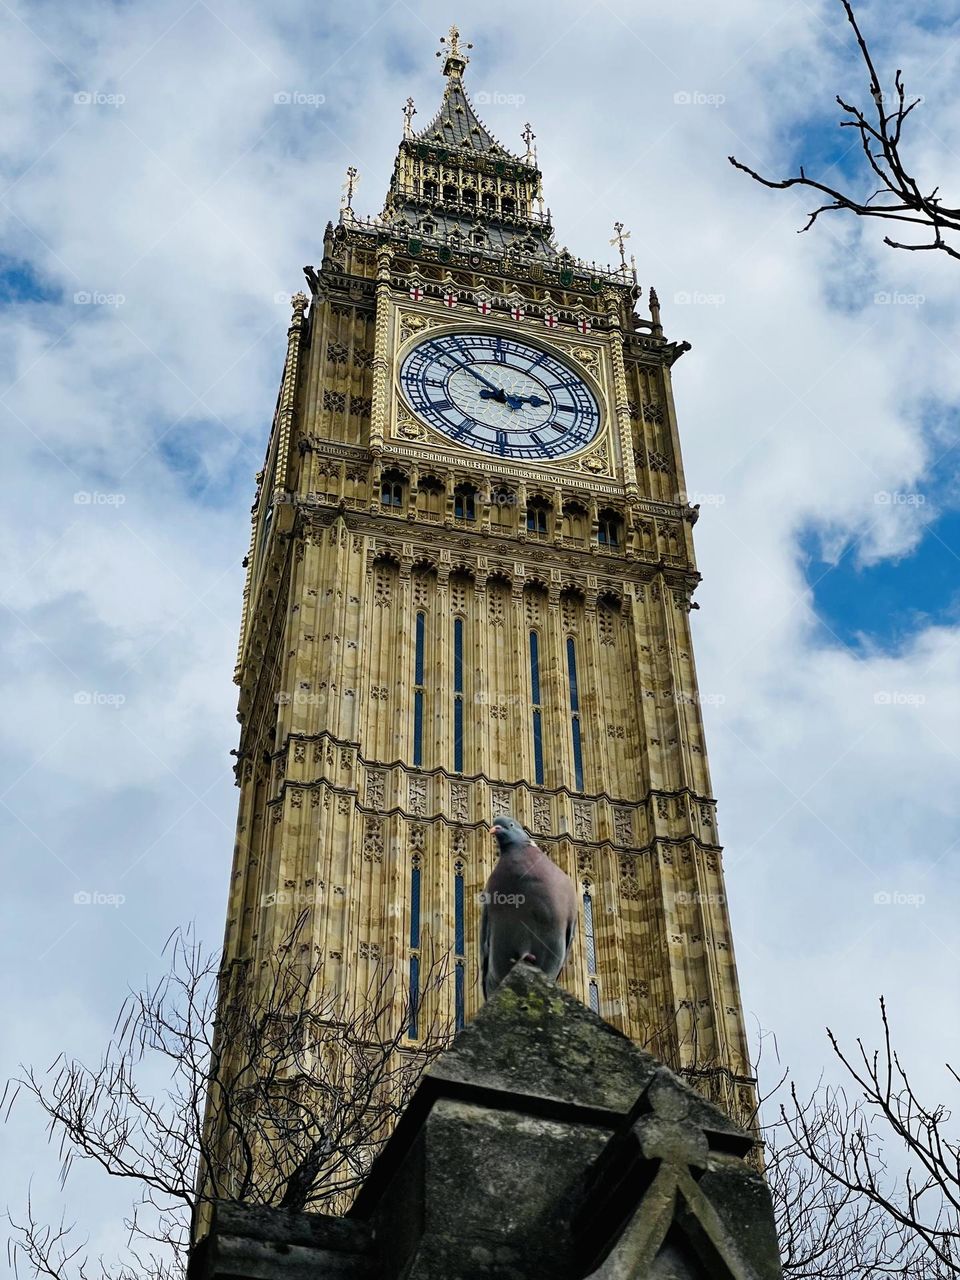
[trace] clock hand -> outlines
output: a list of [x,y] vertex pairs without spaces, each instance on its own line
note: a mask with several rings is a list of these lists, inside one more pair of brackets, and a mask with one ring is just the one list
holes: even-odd
[[484,383],[487,388],[494,392],[500,392],[501,388],[497,387],[495,383],[492,382],[478,372],[470,365],[462,362],[458,367],[462,370],[465,370],[480,381]]
[[[536,395],[528,396],[510,394],[506,394],[505,399],[507,404],[513,411],[522,408],[524,401],[527,401],[531,407],[542,407],[549,402]],[[485,394],[481,392],[481,398]]]
[[492,400],[502,404],[507,402],[506,398],[506,394],[502,388],[498,388],[495,390],[491,390],[484,388],[479,393],[480,398]]

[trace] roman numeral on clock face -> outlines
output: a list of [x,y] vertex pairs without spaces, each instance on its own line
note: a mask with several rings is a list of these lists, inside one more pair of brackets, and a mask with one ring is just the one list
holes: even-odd
[[554,349],[504,334],[465,331],[445,333],[419,342],[407,355],[400,370],[400,384],[411,407],[423,424],[455,441],[459,450],[473,450],[505,458],[530,459],[542,458],[559,459],[577,451],[595,439],[600,427],[600,408],[588,383]]

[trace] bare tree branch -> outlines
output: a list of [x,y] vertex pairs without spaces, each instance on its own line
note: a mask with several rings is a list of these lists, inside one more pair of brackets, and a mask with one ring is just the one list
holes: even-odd
[[921,227],[933,236],[927,242],[907,243],[884,236],[884,243],[892,248],[910,251],[938,250],[960,260],[960,251],[944,238],[945,234],[960,232],[960,208],[942,205],[938,186],[925,195],[901,156],[903,127],[910,113],[923,101],[920,97],[907,102],[901,69],[895,72],[893,102],[890,111],[869,48],[858,24],[851,0],[840,0],[855,37],[867,72],[875,119],[871,119],[861,108],[846,102],[838,95],[836,100],[847,118],[840,120],[840,128],[853,128],[859,133],[861,149],[871,171],[881,184],[871,195],[861,199],[830,185],[808,177],[802,165],[797,176],[779,180],[768,179],[732,155],[727,158],[733,166],[768,188],[785,189],[798,186],[808,188],[827,198],[812,211],[801,231],[809,230],[823,213],[844,209],[858,216]]
[[[828,1206],[839,1206],[847,1237],[846,1215],[854,1213],[856,1231],[868,1230],[863,1238],[876,1252],[868,1270],[837,1271],[837,1276],[883,1274],[922,1280],[943,1280],[960,1276],[960,1148],[943,1132],[951,1114],[942,1104],[929,1108],[919,1099],[894,1047],[886,1006],[880,1001],[883,1047],[870,1053],[859,1039],[855,1057],[844,1052],[833,1032],[827,1031],[834,1051],[858,1091],[852,1101],[843,1089],[819,1087],[809,1098],[801,1099],[794,1085],[772,1130],[776,1135],[774,1162],[781,1161],[784,1188],[777,1192],[775,1176],[770,1183],[779,1206],[803,1202],[805,1214],[812,1205],[820,1216]],[[819,1223],[813,1233],[829,1239]],[[829,1272],[800,1272],[795,1274],[833,1275]]]
[[[188,932],[178,931],[168,940],[169,970],[152,988],[130,994],[118,1014],[112,1039],[99,1062],[91,1066],[61,1054],[46,1072],[27,1067],[4,1090],[7,1115],[19,1097],[31,1097],[45,1112],[49,1137],[59,1145],[61,1185],[77,1159],[94,1161],[111,1176],[135,1183],[138,1195],[127,1223],[131,1257],[112,1267],[91,1263],[65,1220],[54,1227],[38,1222],[29,1197],[25,1213],[10,1216],[10,1264],[56,1280],[169,1280],[182,1274],[193,1229],[207,1204],[218,1199],[303,1210],[346,1206],[402,1111],[426,1066],[449,1043],[453,1031],[438,1015],[431,1019],[423,1009],[416,1046],[407,1039],[406,993],[392,969],[375,965],[361,999],[349,1004],[325,978],[320,957],[302,941],[303,919],[252,981],[246,963],[222,968],[216,956],[205,953]],[[446,956],[421,969],[422,999],[439,1010],[444,1002],[430,999],[448,979]]]

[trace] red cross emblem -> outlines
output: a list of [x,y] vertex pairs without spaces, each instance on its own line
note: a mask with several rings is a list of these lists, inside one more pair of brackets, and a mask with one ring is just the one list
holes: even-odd
[[555,327],[558,323],[556,315],[553,312],[547,311],[543,317],[543,321],[546,326],[551,329]]
[[489,314],[492,309],[488,300],[484,298],[482,298],[477,301],[477,309],[480,314],[485,316]]
[[577,327],[580,332],[585,334],[590,331],[590,322],[588,317],[584,316],[579,316],[577,322]]
[[525,315],[524,309],[518,303],[512,307],[510,313],[511,317],[515,322],[519,322],[523,320]]
[[449,290],[444,293],[443,299],[444,305],[450,308],[456,307],[458,300],[458,295],[454,292]]
[[415,302],[419,302],[423,296],[423,292],[419,285],[415,284],[411,286],[409,293],[410,298]]

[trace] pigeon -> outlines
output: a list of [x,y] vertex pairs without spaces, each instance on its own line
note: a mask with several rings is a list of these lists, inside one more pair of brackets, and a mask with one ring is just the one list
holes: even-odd
[[498,816],[493,821],[491,832],[499,845],[499,857],[482,896],[481,943],[482,982],[484,998],[488,999],[518,960],[534,965],[553,980],[559,975],[575,936],[578,907],[576,892],[571,880],[530,838],[519,822],[510,816]]

